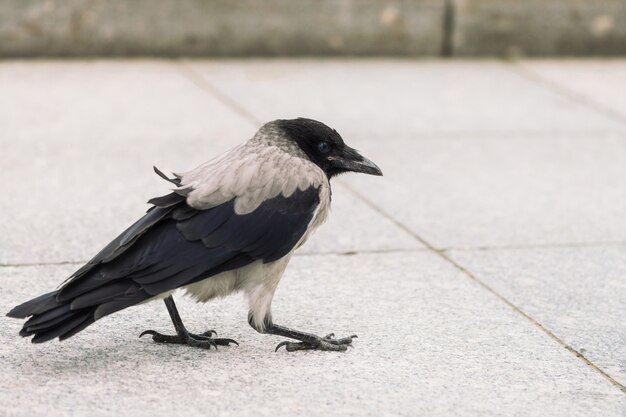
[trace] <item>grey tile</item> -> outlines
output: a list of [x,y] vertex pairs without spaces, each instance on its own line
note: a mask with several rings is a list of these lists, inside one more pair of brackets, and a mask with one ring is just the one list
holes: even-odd
[[626,126],[626,96],[623,92],[626,87],[626,61],[622,59],[604,59],[602,60],[585,60],[555,61],[551,60],[525,61],[520,62],[521,67],[528,70],[555,85],[588,99],[593,103],[597,103],[609,109],[623,117]]
[[620,133],[575,136],[551,134],[504,138],[467,135],[463,138],[413,141],[408,140],[380,143],[365,141],[361,143],[362,151],[379,164],[385,174],[375,186],[363,176],[346,177],[341,179],[436,247],[445,248],[626,241],[626,188],[623,180],[626,176],[626,135]]
[[[183,319],[191,330],[217,329],[221,335],[236,338],[242,345],[213,351],[202,351],[174,346],[158,346],[135,337],[146,328],[170,332],[172,327],[161,302],[149,303],[105,318],[68,341],[34,345],[16,336],[20,322],[0,316],[0,355],[3,365],[0,387],[4,412],[15,415],[48,416],[52,407],[56,415],[206,415],[208,407],[218,415],[273,415],[285,413],[319,416],[369,415],[566,416],[622,416],[626,405],[626,397],[597,372],[437,256],[425,251],[409,255],[405,253],[344,256],[310,256],[294,258],[276,295],[273,310],[275,322],[320,333],[359,334],[354,347],[344,354],[317,352],[294,354],[272,352],[280,338],[256,334],[246,323],[246,306],[239,297],[232,297],[203,306],[177,296]],[[4,311],[19,301],[55,287],[74,268],[52,267],[1,268],[0,307]]]
[[0,96],[0,136],[3,146],[18,143],[29,144],[31,152],[52,150],[70,152],[72,147],[91,141],[93,152],[103,152],[114,143],[129,146],[131,150],[153,151],[146,145],[151,144],[158,150],[195,147],[197,153],[210,151],[216,138],[226,141],[239,141],[241,135],[251,135],[255,130],[246,121],[200,89],[180,72],[179,65],[172,61],[135,60],[131,61],[97,61],[4,61],[0,66],[0,84],[4,93]]
[[473,251],[452,251],[451,257],[477,275],[480,279],[523,310],[622,384],[626,384],[626,245],[619,247],[592,247]]
[[469,62],[463,61],[445,62],[423,61],[373,60],[340,61],[286,60],[267,61],[248,60],[244,61],[191,61],[191,65],[214,87],[261,120],[304,116],[319,119],[334,127],[348,139],[355,137],[373,137],[384,141],[430,134],[456,134],[471,131],[486,132],[555,130],[578,131],[582,129],[601,130],[622,127],[619,123],[521,76],[512,70],[512,65],[491,61]]

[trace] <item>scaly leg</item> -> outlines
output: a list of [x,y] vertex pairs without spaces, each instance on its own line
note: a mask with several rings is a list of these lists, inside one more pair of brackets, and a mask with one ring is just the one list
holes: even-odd
[[165,335],[152,330],[147,330],[141,333],[140,337],[147,334],[152,335],[153,341],[160,343],[183,344],[195,347],[209,349],[214,346],[217,350],[217,345],[227,346],[231,343],[238,344],[235,340],[224,338],[213,338],[212,335],[218,335],[214,330],[210,330],[199,335],[188,332],[184,325],[171,295],[164,299],[167,308],[175,328],[177,335]]
[[346,351],[348,346],[352,344],[352,339],[359,337],[355,335],[338,339],[335,339],[333,333],[329,334],[324,337],[320,337],[312,334],[269,323],[266,329],[266,333],[290,338],[299,340],[299,342],[284,341],[278,344],[275,350],[276,352],[280,347],[285,346],[286,350],[290,352],[301,350],[342,351]]

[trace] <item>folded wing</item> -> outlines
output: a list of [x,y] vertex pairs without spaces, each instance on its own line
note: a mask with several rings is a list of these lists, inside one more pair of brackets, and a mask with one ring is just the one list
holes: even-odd
[[[320,202],[318,181],[296,181],[293,188],[288,178],[283,180],[275,196],[263,199],[263,192],[272,193],[275,186],[259,181],[259,186],[245,191],[254,195],[232,196],[226,201],[211,205],[205,204],[203,210],[187,204],[190,187],[181,186],[179,191],[150,201],[155,205],[144,216],[115,239],[88,263],[73,274],[59,290],[43,295],[14,308],[8,316],[23,318],[31,316],[20,333],[23,337],[34,335],[32,342],[42,342],[58,337],[62,340],[71,336],[100,318],[168,291],[256,261],[271,262],[284,256],[292,250],[304,234]],[[246,210],[242,211],[237,201],[242,198],[247,199]],[[254,200],[254,209],[250,210],[249,200]],[[290,194],[285,192],[285,186],[292,187]]]

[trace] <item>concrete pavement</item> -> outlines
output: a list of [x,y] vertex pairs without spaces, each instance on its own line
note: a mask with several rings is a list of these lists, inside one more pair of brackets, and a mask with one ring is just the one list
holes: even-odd
[[301,415],[305,416],[388,415],[624,416],[626,412],[626,144],[626,61],[536,61],[252,60],[128,61],[5,61],[0,63],[0,172],[2,188],[0,234],[0,312],[57,285],[146,209],[144,201],[169,189],[151,170],[152,165],[181,172],[250,137],[262,121],[306,115],[327,122],[384,169],[385,177],[343,176],[334,183],[332,218],[292,261],[274,299],[274,317],[279,323],[320,333],[359,334],[354,347],[344,354],[272,352],[280,338],[256,334],[246,323],[246,303],[239,295],[203,306],[177,297],[185,324],[196,331],[212,328],[242,345],[209,352],[156,344],[136,337],[143,329],[172,330],[163,304],[151,303],[107,317],[66,342],[33,345],[17,336],[21,322],[1,316],[0,416],[79,415]]

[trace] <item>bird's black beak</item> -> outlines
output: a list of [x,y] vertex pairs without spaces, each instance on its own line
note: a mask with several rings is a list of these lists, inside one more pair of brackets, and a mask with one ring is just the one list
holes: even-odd
[[357,150],[346,146],[341,156],[334,156],[332,161],[335,166],[346,171],[356,172],[379,176],[382,176],[383,174],[379,167],[375,163],[359,154]]

